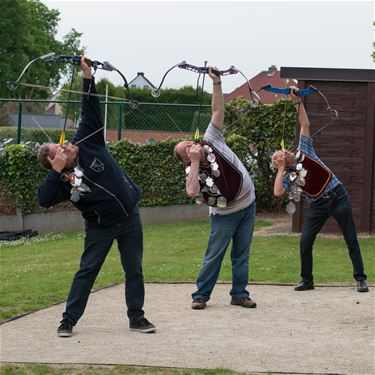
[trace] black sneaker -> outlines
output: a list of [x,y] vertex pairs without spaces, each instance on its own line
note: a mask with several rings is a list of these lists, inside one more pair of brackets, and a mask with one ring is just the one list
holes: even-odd
[[368,292],[369,290],[369,289],[367,285],[366,280],[358,280],[357,283],[357,291],[360,292]]
[[68,321],[67,320],[63,320],[59,323],[61,323],[57,330],[57,333],[59,337],[71,337],[72,335],[73,328],[72,324]]
[[142,320],[135,322],[129,324],[130,330],[133,330],[145,333],[150,333],[156,331],[156,327],[150,322],[147,319],[143,318]]
[[314,285],[313,281],[306,281],[302,280],[301,282],[297,284],[297,285],[294,289],[294,290],[299,291],[303,291],[310,290],[314,289]]

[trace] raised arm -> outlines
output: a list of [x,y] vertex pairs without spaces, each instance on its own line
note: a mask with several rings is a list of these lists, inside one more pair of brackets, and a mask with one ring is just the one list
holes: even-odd
[[221,81],[220,77],[212,73],[212,67],[209,67],[209,75],[213,82],[212,104],[211,102],[212,112],[211,123],[221,130],[222,130],[224,122],[224,100],[222,90]]
[[[307,114],[303,104],[300,98],[292,93],[291,96],[293,101],[296,106],[296,108],[298,115],[298,119],[300,126],[300,134],[304,136],[309,137],[310,135],[310,126]],[[298,88],[296,87],[292,87],[292,89],[298,90]]]
[[[97,93],[94,79],[92,75],[91,67],[86,64],[84,60],[84,56],[82,56],[80,66],[80,68],[83,74],[83,91],[82,100],[81,121],[74,141],[78,141],[92,134],[88,140],[90,142],[104,144],[104,131],[99,129],[103,128],[103,123],[99,99]],[[97,131],[97,133],[93,133]]]

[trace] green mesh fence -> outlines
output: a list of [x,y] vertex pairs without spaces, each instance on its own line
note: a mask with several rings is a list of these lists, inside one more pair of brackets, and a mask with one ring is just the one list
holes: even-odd
[[[139,103],[138,108],[131,108],[127,102],[101,102],[102,115],[108,129],[135,130],[173,131],[178,132],[194,132],[198,126],[200,131],[204,132],[210,120],[212,108],[208,105],[186,104],[152,103]],[[71,129],[78,126],[81,112],[81,102],[61,100],[52,101],[46,100],[26,100],[0,99],[0,126],[9,126],[17,128],[21,141],[23,129],[55,129],[60,132],[64,127],[66,111],[68,114],[66,128]]]

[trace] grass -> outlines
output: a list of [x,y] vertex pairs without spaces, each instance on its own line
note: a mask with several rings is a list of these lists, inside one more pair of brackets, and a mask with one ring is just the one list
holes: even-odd
[[[71,234],[47,235],[10,242],[0,242],[0,322],[20,314],[40,309],[54,303],[64,301],[67,296],[73,276],[78,267],[83,244],[83,233],[69,233]],[[157,225],[147,225],[144,229],[144,272],[146,281],[169,282],[195,282],[206,246],[210,226],[206,221]],[[299,280],[299,236],[255,236],[251,247],[250,282],[279,283],[294,283]],[[5,364],[1,364],[0,375],[183,375],[225,375],[246,374],[224,369],[190,369],[160,368],[118,365],[111,366],[93,365]],[[342,239],[321,237],[316,240],[314,251],[314,273],[316,283],[352,283],[352,270],[345,243]],[[120,264],[119,255],[114,244],[95,283],[95,289],[123,281],[123,272]],[[369,282],[375,281],[375,237],[359,239]],[[228,250],[223,263],[219,279],[225,281],[231,281],[231,264]],[[256,229],[269,225],[266,221],[256,221]]]
[[[38,236],[34,238],[0,243],[0,322],[20,314],[40,309],[57,302],[66,300],[74,274],[78,269],[83,243],[83,233]],[[169,282],[194,282],[200,268],[208,237],[209,223],[199,222],[180,223],[157,225],[147,225],[144,229],[144,275],[146,281]],[[251,247],[250,282],[281,283],[296,283],[299,279],[299,236],[255,236]],[[352,268],[344,241],[339,238],[317,238],[314,250],[314,273],[316,283],[352,283]],[[120,263],[118,251],[115,244],[108,256],[93,288],[98,288],[123,281],[123,271]],[[374,258],[375,260],[374,238],[360,238],[360,244],[369,281],[375,281]],[[227,251],[219,277],[219,281],[231,281],[230,251]],[[256,229],[270,224],[258,221],[256,225]]]
[[122,365],[108,366],[75,365],[57,365],[33,364],[13,364],[9,365],[5,365],[0,368],[0,374],[3,375],[231,375],[240,374],[244,375],[249,373],[241,373],[225,369],[187,369],[165,368],[158,368],[131,366]]

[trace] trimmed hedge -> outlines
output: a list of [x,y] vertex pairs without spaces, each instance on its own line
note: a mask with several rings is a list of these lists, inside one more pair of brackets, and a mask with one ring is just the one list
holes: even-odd
[[[28,142],[26,141],[38,142],[40,145],[49,141],[43,131],[37,128],[33,128],[31,129],[21,129],[21,142]],[[17,127],[0,126],[0,140],[9,139],[11,138],[16,139],[17,137]],[[48,135],[53,141],[53,142],[58,143],[61,135],[61,130],[45,129],[45,130]],[[76,130],[69,129],[65,131],[65,138],[68,140],[72,140],[74,136]]]

